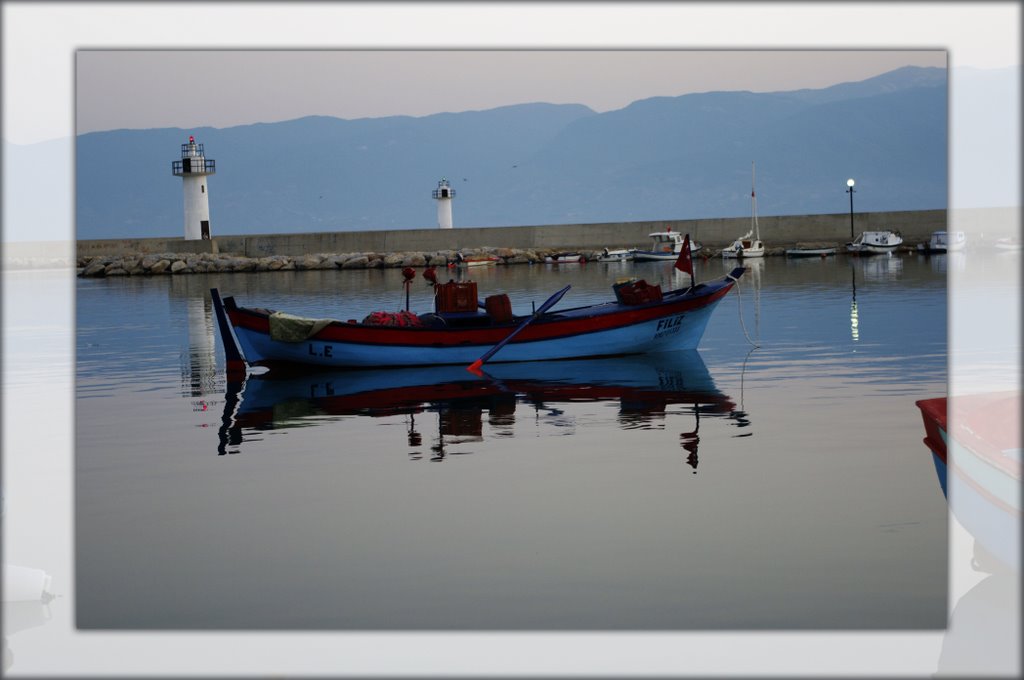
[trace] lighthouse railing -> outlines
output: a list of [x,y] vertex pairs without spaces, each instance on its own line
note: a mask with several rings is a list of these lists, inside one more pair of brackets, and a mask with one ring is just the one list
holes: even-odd
[[191,158],[186,158],[179,161],[172,161],[172,174],[178,176],[192,174],[214,174],[216,171],[215,160],[211,159]]

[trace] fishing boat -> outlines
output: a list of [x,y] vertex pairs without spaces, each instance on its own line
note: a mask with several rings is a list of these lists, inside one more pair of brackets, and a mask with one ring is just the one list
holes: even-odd
[[485,361],[516,362],[636,354],[669,350],[696,349],[713,310],[745,272],[739,266],[720,279],[693,285],[692,264],[688,255],[679,257],[675,266],[690,273],[690,286],[662,292],[661,287],[641,280],[614,284],[615,298],[608,302],[552,311],[571,286],[560,289],[531,314],[514,316],[508,294],[493,295],[480,302],[475,281],[450,281],[441,285],[432,274],[423,274],[434,286],[434,311],[418,315],[407,310],[394,313],[377,311],[360,321],[306,318],[260,307],[242,307],[231,297],[221,297],[217,288],[210,291],[230,370],[243,370],[248,365],[302,364],[324,368],[368,368],[447,365],[462,365],[477,371]]
[[760,239],[756,207],[756,192],[754,186],[754,165],[752,162],[752,189],[751,193],[752,213],[751,229],[744,235],[722,250],[722,258],[764,257],[765,248],[763,243]]
[[931,453],[939,484],[954,516],[975,538],[988,554],[1004,565],[1020,570],[1021,460],[1020,392],[1000,392],[921,400],[916,403],[921,412],[926,436],[924,442]]
[[584,263],[586,260],[579,252],[562,252],[545,256],[545,263],[554,264],[573,264]]
[[846,244],[847,251],[853,254],[882,254],[896,252],[898,248],[903,242],[902,237],[898,231],[880,230],[862,232],[854,241]]
[[928,243],[921,243],[917,245],[917,250],[924,254],[940,254],[962,250],[966,243],[966,237],[963,231],[950,232],[942,231],[936,231],[932,233]]
[[[649,237],[653,240],[651,250],[632,249],[634,261],[669,261],[676,260],[682,251],[684,240],[684,235],[678,232],[674,232],[668,227],[665,231],[649,233]],[[704,248],[701,244],[691,241],[688,246],[691,255],[695,254]]]
[[607,247],[602,250],[601,254],[598,258],[598,262],[623,262],[632,261],[634,258],[632,249],[615,249],[611,250]]

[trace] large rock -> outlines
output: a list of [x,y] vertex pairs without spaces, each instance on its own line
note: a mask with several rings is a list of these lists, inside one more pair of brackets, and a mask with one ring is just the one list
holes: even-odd
[[149,273],[154,274],[160,274],[167,273],[168,268],[171,266],[171,262],[166,259],[161,259],[155,263],[148,269]]
[[171,264],[170,268],[171,274],[177,274],[189,268],[185,261],[180,260],[176,260]]
[[402,267],[423,267],[427,265],[426,257],[421,253],[411,253],[402,262]]
[[151,270],[152,267],[161,261],[167,260],[169,266],[171,262],[178,258],[174,254],[168,253],[162,253],[158,254],[148,254],[143,256],[140,265],[146,270]]
[[83,270],[82,276],[87,277],[104,276],[106,271],[106,265],[101,258],[94,258]]
[[343,262],[341,266],[342,269],[360,269],[367,268],[369,262],[369,258],[365,256],[356,256],[358,257],[353,257]]
[[310,270],[319,269],[322,261],[321,257],[317,255],[307,255],[300,258],[295,261],[295,266],[297,270]]

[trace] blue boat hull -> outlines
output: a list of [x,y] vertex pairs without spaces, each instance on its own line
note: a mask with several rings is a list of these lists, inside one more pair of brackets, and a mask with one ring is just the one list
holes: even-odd
[[[233,336],[242,359],[249,364],[302,364],[325,368],[371,368],[471,364],[504,340],[529,317],[523,317],[499,324],[492,322],[486,314],[473,315],[471,326],[458,327],[454,319],[451,327],[393,327],[331,321],[297,342],[275,339],[270,330],[272,311],[238,307],[230,297],[220,302],[219,293],[214,295],[222,337]],[[537,317],[490,359],[490,363],[538,361],[638,354],[663,351],[696,349],[713,311],[744,270],[739,267],[724,278],[683,291],[670,291],[660,300],[631,305],[613,302],[549,313]]]

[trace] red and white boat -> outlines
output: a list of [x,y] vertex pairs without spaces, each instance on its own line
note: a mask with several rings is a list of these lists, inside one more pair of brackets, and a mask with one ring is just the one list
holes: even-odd
[[377,313],[360,321],[302,318],[260,307],[239,306],[231,296],[222,299],[216,288],[211,291],[230,369],[249,365],[304,364],[325,368],[373,368],[407,366],[478,365],[494,356],[496,362],[519,362],[637,354],[680,349],[696,349],[715,306],[723,299],[746,269],[738,267],[719,279],[692,286],[692,268],[687,249],[676,265],[691,274],[689,287],[662,292],[661,287],[637,280],[614,285],[615,299],[604,303],[549,311],[569,289],[567,285],[531,314],[514,316],[507,294],[492,295],[483,302],[478,301],[475,281],[438,284],[429,269],[423,276],[435,282],[435,310],[419,315],[406,311],[393,314]]
[[926,435],[924,442],[931,452],[940,485],[954,516],[985,550],[1006,566],[1019,570],[1020,560],[1021,482],[1021,403],[1019,391],[921,400],[916,403],[922,414]]

